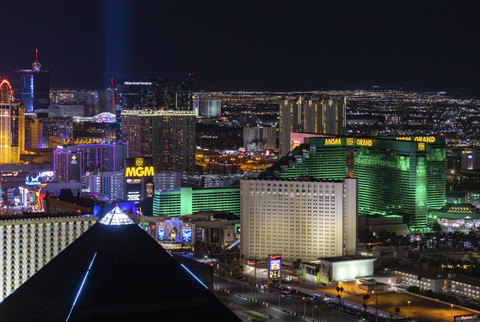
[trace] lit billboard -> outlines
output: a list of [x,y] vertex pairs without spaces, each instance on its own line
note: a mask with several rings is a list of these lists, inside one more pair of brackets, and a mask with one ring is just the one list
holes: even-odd
[[275,260],[271,260],[270,263],[270,271],[277,271],[281,269],[281,260],[279,259]]
[[153,184],[153,177],[154,173],[153,162],[152,158],[130,158],[125,160],[125,169],[126,191],[127,201],[132,201],[138,204],[148,198],[153,198],[153,193],[154,189]]
[[165,230],[163,226],[162,226],[158,228],[158,239],[159,241],[163,241],[165,237]]
[[269,264],[268,269],[269,267],[269,278],[272,279],[278,279],[280,278],[281,268],[281,257],[283,257],[279,254],[275,254],[277,255],[270,255],[268,256]]
[[182,235],[183,243],[191,243],[192,241],[192,229],[190,228],[183,228],[182,231]]

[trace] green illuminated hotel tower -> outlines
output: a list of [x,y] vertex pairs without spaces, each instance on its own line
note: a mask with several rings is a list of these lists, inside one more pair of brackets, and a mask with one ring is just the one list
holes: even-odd
[[446,162],[445,151],[446,145],[444,136],[415,136],[360,138],[334,137],[307,137],[304,143],[297,147],[271,167],[261,174],[260,178],[267,178],[278,177],[295,179],[302,176],[311,176],[317,179],[323,179],[340,180],[346,177],[353,177],[358,179],[358,215],[401,215],[413,231],[426,228],[426,217],[428,208],[440,208],[444,206],[446,201]]

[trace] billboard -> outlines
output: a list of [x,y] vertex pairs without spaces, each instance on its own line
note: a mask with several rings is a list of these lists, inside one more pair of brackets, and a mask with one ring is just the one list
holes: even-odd
[[165,228],[162,226],[158,228],[158,239],[159,241],[163,241],[165,238]]
[[281,260],[279,259],[275,259],[277,260],[271,260],[270,263],[270,271],[279,271],[281,268]]
[[182,237],[181,233],[182,227],[183,222],[178,218],[173,218],[169,220],[165,220],[164,224],[165,226],[165,233],[164,240],[171,243],[181,243],[182,241]]
[[154,168],[151,162],[145,162],[149,159],[139,158],[135,158],[134,165],[132,163],[131,159],[127,159],[127,164],[125,176],[128,177],[153,177],[154,175]]
[[466,315],[456,316],[454,317],[454,321],[457,322],[457,321],[470,322],[477,321],[477,316],[474,314],[469,314],[471,315]]
[[272,279],[278,279],[280,278],[281,268],[281,257],[280,253],[275,255],[270,255],[268,256],[269,264],[268,269],[269,267],[269,278]]
[[132,201],[138,204],[146,198],[152,198],[154,189],[153,184],[153,174],[154,176],[153,161],[151,158],[129,158],[125,160],[125,169],[126,191],[127,201]]
[[191,243],[192,241],[192,229],[190,228],[183,228],[182,231],[182,238],[184,243]]

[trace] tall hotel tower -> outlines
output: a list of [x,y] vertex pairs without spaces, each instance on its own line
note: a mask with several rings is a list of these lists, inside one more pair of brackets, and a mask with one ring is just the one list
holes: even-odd
[[38,109],[45,109],[49,107],[50,76],[50,72],[41,69],[41,65],[38,59],[38,50],[36,50],[36,60],[32,65],[32,69],[21,69],[16,71],[20,78],[20,101],[24,106],[25,112],[30,113]]
[[25,140],[25,123],[24,110],[19,102],[15,102],[11,85],[7,79],[0,79],[0,164],[18,163],[20,159],[20,154],[24,152]]
[[290,143],[290,136],[292,132],[301,132],[332,135],[346,135],[346,98],[316,98],[314,97],[306,99],[300,96],[297,100],[285,100],[280,105],[280,153],[282,156],[286,154],[291,150]]
[[186,173],[195,171],[195,121],[196,117],[194,111],[152,110],[122,110],[121,119],[122,140],[128,143],[128,154],[130,158],[152,158],[153,160],[155,171],[168,170],[174,170],[181,171]]
[[272,254],[281,254],[283,260],[292,261],[299,259],[303,261],[314,260],[320,257],[331,257],[356,254],[357,186],[357,179],[329,180],[317,180],[311,177],[301,177],[296,180],[275,179],[271,180],[253,179],[241,179],[241,186],[241,254],[246,260],[263,259]]

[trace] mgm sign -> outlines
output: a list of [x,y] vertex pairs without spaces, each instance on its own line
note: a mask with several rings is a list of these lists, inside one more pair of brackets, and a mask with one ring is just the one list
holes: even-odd
[[144,166],[144,159],[142,158],[136,158],[135,161],[135,166],[130,166],[126,167],[126,170],[125,177],[150,177],[154,176],[154,167],[152,166]]

